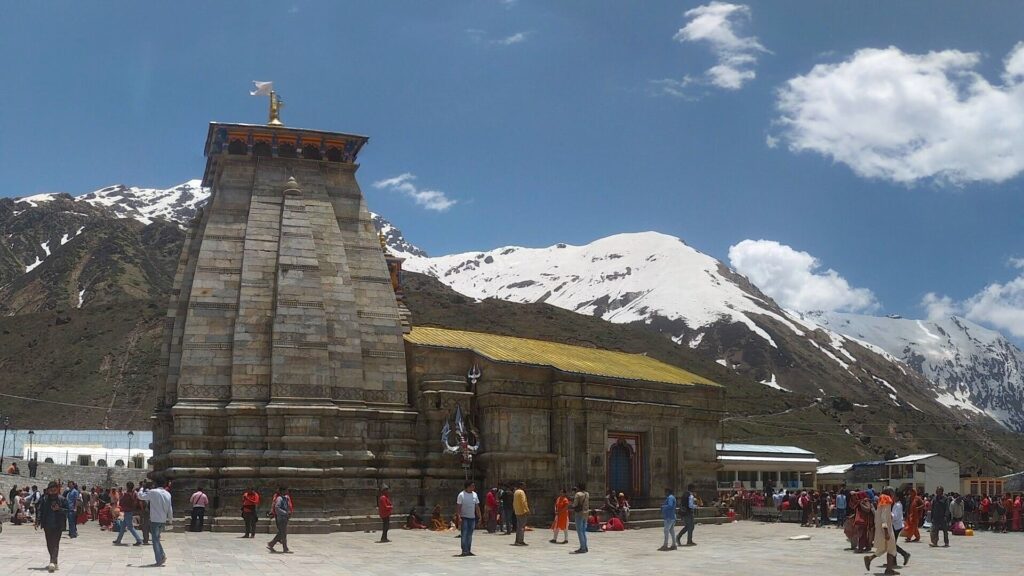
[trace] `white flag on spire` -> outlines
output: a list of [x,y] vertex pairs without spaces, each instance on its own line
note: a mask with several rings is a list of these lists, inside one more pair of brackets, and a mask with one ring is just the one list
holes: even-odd
[[253,96],[258,96],[269,95],[273,89],[273,82],[271,81],[261,82],[263,81],[253,81],[255,89],[249,93]]

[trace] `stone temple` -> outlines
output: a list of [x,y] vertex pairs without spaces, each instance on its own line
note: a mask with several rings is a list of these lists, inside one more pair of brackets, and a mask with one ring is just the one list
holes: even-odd
[[376,232],[355,175],[367,137],[273,125],[211,123],[206,141],[203,185],[212,188],[211,201],[189,228],[179,263],[167,317],[163,353],[167,376],[153,421],[154,479],[173,482],[176,511],[187,514],[187,497],[197,485],[208,491],[213,529],[237,528],[240,494],[251,484],[268,497],[280,483],[289,486],[296,502],[295,531],[358,530],[374,525],[377,488],[388,483],[398,515],[415,506],[441,505],[449,517],[464,478],[473,477],[485,488],[504,481],[525,479],[537,512],[551,511],[558,488],[585,481],[596,502],[607,487],[629,493],[636,503],[660,496],[664,487],[694,482],[709,492],[715,489],[715,443],[722,411],[722,387],[684,370],[639,355],[435,327],[416,327],[401,299],[401,259],[388,254]]

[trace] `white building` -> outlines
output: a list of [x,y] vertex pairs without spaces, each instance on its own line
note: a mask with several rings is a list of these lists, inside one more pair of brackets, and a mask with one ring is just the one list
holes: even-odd
[[19,434],[15,445],[26,462],[34,455],[39,463],[47,463],[88,466],[146,468],[153,453],[149,448],[152,438],[151,431],[133,431],[129,437],[129,431],[117,430],[38,430]]
[[928,454],[913,454],[887,461],[886,464],[890,485],[897,488],[914,487],[917,491],[932,494],[938,486],[943,486],[947,492],[960,490],[960,468],[959,464],[935,453]]
[[762,490],[766,487],[776,489],[798,489],[815,487],[815,475],[819,462],[814,453],[794,446],[754,445],[747,444],[717,443],[718,462],[722,465],[717,474],[719,490],[733,490],[742,488],[748,490]]

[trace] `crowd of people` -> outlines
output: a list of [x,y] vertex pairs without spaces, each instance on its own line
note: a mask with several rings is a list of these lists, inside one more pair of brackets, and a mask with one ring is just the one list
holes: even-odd
[[138,488],[130,481],[122,487],[107,488],[79,486],[75,481],[50,481],[42,492],[36,485],[23,487],[13,486],[9,493],[9,501],[0,495],[0,502],[9,506],[12,525],[28,524],[44,531],[49,560],[47,571],[53,572],[59,569],[59,556],[60,540],[66,531],[68,539],[78,538],[78,527],[94,521],[100,530],[116,533],[113,545],[127,545],[122,541],[126,532],[132,534],[136,547],[152,544],[155,556],[155,565],[162,566],[167,561],[160,540],[161,532],[173,516],[170,495],[166,489],[154,486],[152,482],[144,481]]
[[[769,507],[781,512],[798,510],[802,525],[810,527],[843,526],[848,516],[853,513],[854,507],[850,504],[855,492],[844,488],[829,490],[784,490],[763,492],[757,491],[737,491],[723,496],[715,504],[723,510],[734,510],[740,518],[750,518],[756,515],[756,509]],[[950,492],[947,496],[963,529],[984,530],[998,532],[1024,531],[1024,494],[978,495],[963,495]],[[899,494],[907,517],[916,521],[920,527],[930,519],[936,494],[918,493],[911,487]],[[879,493],[869,483],[866,491],[876,499]],[[958,525],[955,532],[962,530]]]
[[[781,512],[798,511],[802,526],[819,527],[834,525],[843,530],[851,551],[863,554],[866,567],[880,555],[886,558],[886,574],[894,574],[897,555],[907,564],[911,554],[898,545],[901,535],[907,544],[921,541],[921,528],[930,527],[930,546],[949,546],[949,533],[962,534],[974,529],[1000,532],[1021,531],[1024,494],[980,495],[946,494],[940,486],[933,494],[919,494],[912,487],[898,493],[889,487],[877,491],[869,484],[865,490],[822,490],[738,491],[721,497],[713,505],[747,518],[755,509],[768,507]],[[79,486],[73,481],[53,481],[42,491],[36,486],[12,486],[6,498],[0,494],[0,505],[8,506],[12,525],[30,524],[45,531],[51,572],[59,568],[59,544],[62,533],[76,539],[80,526],[94,521],[99,529],[116,535],[112,544],[124,546],[125,533],[132,535],[134,546],[153,545],[156,567],[167,562],[159,537],[173,517],[170,486],[158,487],[146,479],[137,487],[131,481],[120,487]],[[472,556],[473,533],[480,527],[490,533],[515,534],[512,546],[528,546],[525,536],[531,512],[525,481],[492,486],[481,499],[474,482],[468,481],[455,499],[455,512],[449,521],[444,517],[440,503],[434,509],[428,525],[415,509],[409,510],[404,529],[459,530],[462,556]],[[552,544],[568,544],[570,518],[574,520],[578,543],[574,554],[588,553],[587,532],[624,531],[632,508],[626,494],[608,491],[600,508],[591,508],[590,495],[581,484],[557,494],[550,526]],[[684,495],[677,498],[672,489],[666,489],[661,509],[664,531],[662,551],[676,550],[680,546],[696,546],[693,537],[697,509],[703,505],[691,484]],[[294,502],[287,486],[280,486],[270,499],[268,515],[276,527],[275,537],[266,544],[269,551],[288,553],[288,523],[294,512]],[[240,506],[245,538],[255,538],[261,495],[251,485],[242,493]],[[203,531],[209,497],[200,486],[190,495],[190,531]],[[381,543],[388,543],[394,505],[387,484],[378,493],[377,509],[381,522]],[[684,525],[677,535],[675,528],[677,519]]]

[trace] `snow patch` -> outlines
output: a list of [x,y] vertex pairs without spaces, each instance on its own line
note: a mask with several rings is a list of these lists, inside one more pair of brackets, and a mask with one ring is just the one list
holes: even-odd
[[760,383],[771,388],[781,391],[786,392],[790,392],[792,391],[778,384],[776,377],[773,372],[769,380],[764,380],[760,381]]
[[25,273],[28,273],[43,263],[43,260],[36,256],[36,261],[30,265],[26,266]]

